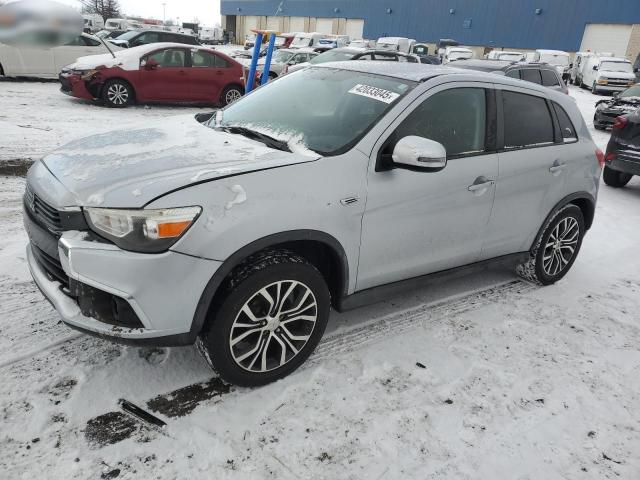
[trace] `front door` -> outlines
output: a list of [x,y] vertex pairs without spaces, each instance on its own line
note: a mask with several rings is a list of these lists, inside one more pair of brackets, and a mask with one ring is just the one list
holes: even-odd
[[[495,100],[490,85],[474,83],[458,83],[434,88],[421,97],[391,125],[374,150],[369,171],[367,201],[362,228],[361,250],[356,289],[360,290],[384,284],[475,262],[480,255],[493,205],[495,180],[498,174],[498,159],[495,149]],[[447,151],[448,164],[440,172],[425,172],[396,168],[380,171],[380,155],[390,155],[396,142],[410,134],[441,142]]]
[[[193,100],[190,82],[190,69],[188,65],[190,50],[183,48],[172,47],[156,51],[142,59],[139,75],[139,84],[136,90],[138,98],[142,101],[167,101],[184,102]],[[146,68],[150,60],[156,65],[151,69]]]

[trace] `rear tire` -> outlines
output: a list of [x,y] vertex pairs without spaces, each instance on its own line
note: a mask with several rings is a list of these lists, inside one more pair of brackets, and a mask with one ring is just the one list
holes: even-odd
[[125,108],[133,103],[134,95],[133,89],[129,83],[125,81],[117,79],[106,81],[102,89],[102,98],[106,106],[113,108]]
[[330,308],[330,294],[324,278],[317,269],[304,258],[288,250],[271,250],[259,253],[249,258],[232,272],[224,284],[222,294],[212,307],[208,326],[199,336],[198,347],[211,367],[227,382],[240,386],[251,387],[264,385],[284,377],[291,373],[304,363],[322,338],[328,320]]
[[517,273],[525,279],[540,285],[550,285],[563,278],[572,266],[579,252],[585,232],[584,218],[581,209],[572,203],[561,208],[548,220],[531,251],[529,261],[517,266]]
[[607,166],[605,166],[603,172],[603,180],[605,184],[611,187],[616,188],[621,188],[627,185],[631,179],[633,175],[626,173],[621,172],[614,170]]
[[241,87],[234,85],[226,87],[223,91],[221,95],[220,102],[222,106],[226,106],[240,99],[244,95],[244,91]]

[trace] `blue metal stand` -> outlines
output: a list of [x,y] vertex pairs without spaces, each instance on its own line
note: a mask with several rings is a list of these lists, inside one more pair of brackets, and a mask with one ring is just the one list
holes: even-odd
[[262,74],[261,83],[263,85],[269,82],[269,78],[270,66],[273,52],[275,44],[276,36],[275,32],[271,32],[269,42],[264,66]]
[[260,49],[262,44],[263,34],[261,33],[257,33],[253,52],[252,59],[249,72],[249,77],[246,83],[245,93],[249,93],[253,90],[257,65],[259,58]]

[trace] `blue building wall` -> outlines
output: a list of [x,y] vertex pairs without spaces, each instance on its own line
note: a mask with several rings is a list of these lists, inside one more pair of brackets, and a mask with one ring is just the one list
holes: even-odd
[[[283,16],[359,18],[365,19],[364,34],[365,38],[375,39],[382,36],[403,36],[426,42],[434,42],[441,38],[454,38],[463,44],[535,49],[542,48],[578,51],[587,23],[611,23],[640,24],[640,0],[283,0],[221,0],[221,15],[249,15],[272,16],[282,7],[278,15]],[[536,9],[541,9],[541,13],[536,15]]]

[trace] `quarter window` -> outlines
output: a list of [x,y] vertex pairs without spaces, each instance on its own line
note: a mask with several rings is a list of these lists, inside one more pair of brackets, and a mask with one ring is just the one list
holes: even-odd
[[553,105],[558,119],[563,140],[566,144],[578,140],[577,134],[574,126],[570,118],[566,112],[561,106],[554,102]]
[[439,142],[445,147],[448,157],[466,155],[485,151],[486,123],[486,99],[485,90],[481,88],[458,88],[440,92],[427,99],[419,106],[403,121],[394,134],[394,143],[407,136],[418,136]]
[[554,143],[554,127],[546,100],[540,97],[508,91],[502,91],[504,118],[504,138],[505,148],[510,149],[540,146]]
[[538,84],[542,84],[542,80],[541,78],[540,71],[536,69],[533,69],[529,68],[527,69],[522,69],[521,72],[521,79],[527,81],[532,82]]
[[550,87],[559,86],[558,78],[554,72],[550,70],[541,70],[542,81],[542,85]]

